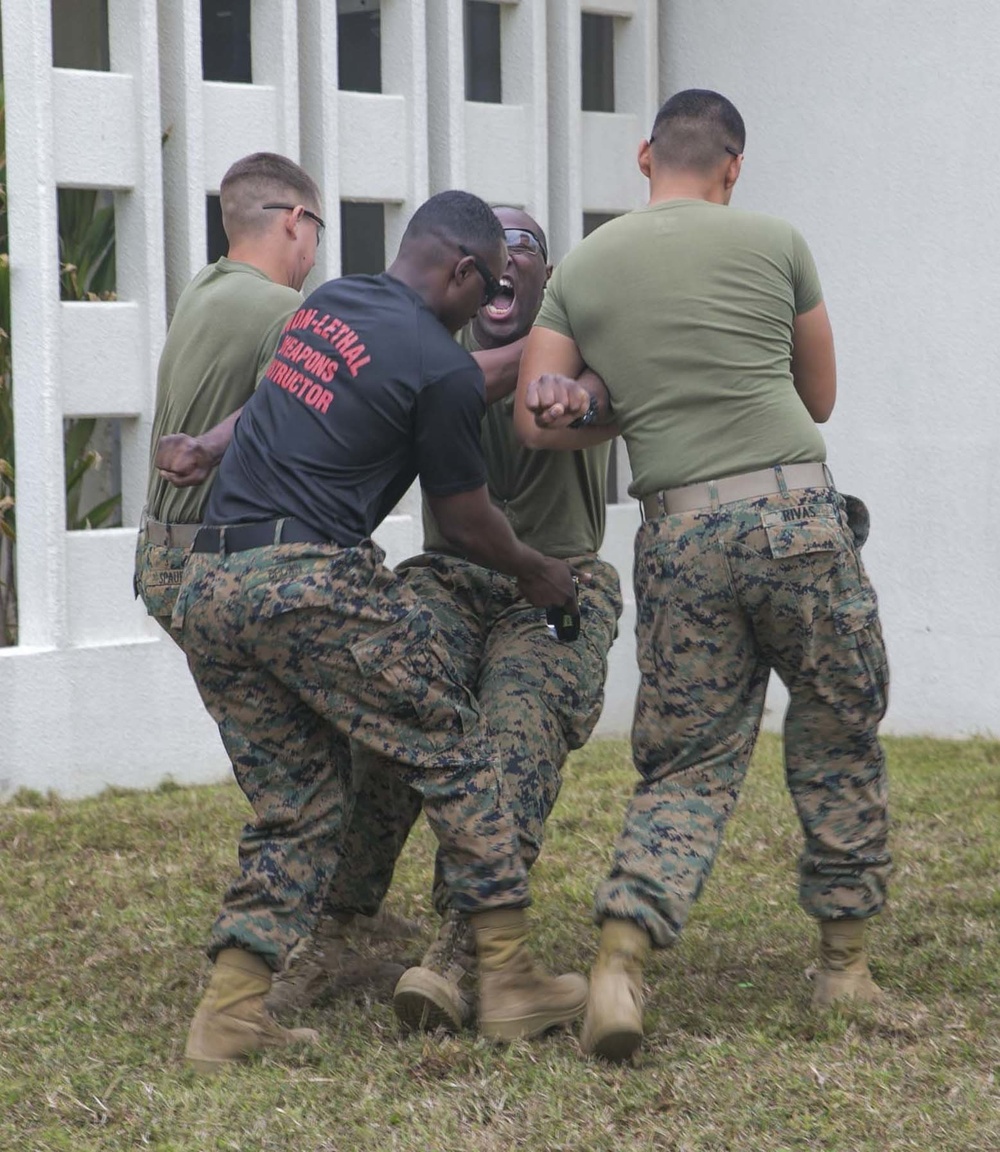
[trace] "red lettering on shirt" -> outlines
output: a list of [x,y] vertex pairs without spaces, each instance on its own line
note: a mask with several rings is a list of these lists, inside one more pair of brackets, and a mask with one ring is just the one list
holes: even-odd
[[316,316],[318,310],[302,308],[297,311],[288,321],[282,331],[287,331],[294,329],[309,327]]
[[[273,382],[293,396],[322,414],[326,414],[335,394],[310,377],[275,358],[269,366],[264,377]],[[327,383],[332,380],[337,368],[336,362],[314,350],[308,350],[322,362],[318,367],[323,380]],[[284,343],[281,350],[285,351]],[[292,351],[298,352],[297,348]]]
[[345,355],[345,361],[352,376],[352,378],[356,378],[360,369],[365,365],[371,362],[371,355],[362,355],[365,351],[365,347],[363,344],[351,350]]
[[[302,308],[293,316],[286,328],[307,329],[325,341],[340,354],[352,377],[357,379],[360,369],[371,362],[372,358],[357,332],[340,318],[326,313],[320,315],[318,309]],[[280,343],[276,354],[289,364],[301,365],[304,371],[324,384],[332,383],[339,369],[341,362],[325,354],[308,343],[289,333]],[[269,370],[266,376],[294,394],[303,395],[309,382],[289,369],[279,375]],[[323,400],[326,390],[322,390],[306,403],[325,413],[334,395],[331,391]]]

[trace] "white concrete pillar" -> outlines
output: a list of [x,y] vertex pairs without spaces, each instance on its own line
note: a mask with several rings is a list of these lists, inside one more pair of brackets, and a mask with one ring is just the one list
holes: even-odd
[[430,117],[430,171],[432,191],[461,187],[491,201],[523,206],[547,226],[549,204],[547,168],[548,114],[546,103],[546,25],[544,4],[535,0],[496,0],[500,9],[501,67],[501,104],[465,100],[464,0],[441,0],[428,8],[428,94]]
[[60,322],[51,20],[50,4],[25,5],[14,0],[2,0],[9,240],[11,271],[13,405],[16,443],[17,565],[20,646],[25,647],[57,647],[67,643],[68,627],[65,592],[65,497],[63,481],[63,414],[59,346]]

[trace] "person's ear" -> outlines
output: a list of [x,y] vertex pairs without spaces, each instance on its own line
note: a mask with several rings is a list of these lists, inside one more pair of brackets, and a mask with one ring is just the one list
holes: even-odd
[[726,192],[731,191],[738,179],[741,171],[743,157],[742,153],[731,157],[727,166],[724,178]]
[[547,264],[545,271],[545,278],[544,283],[547,284],[551,278],[555,267],[551,264]]
[[469,276],[476,274],[474,264],[472,257],[463,255],[458,261],[453,268],[452,277],[459,287],[464,287],[465,283]]
[[637,158],[638,167],[642,175],[647,179],[651,179],[651,143],[648,139],[643,139],[639,146]]

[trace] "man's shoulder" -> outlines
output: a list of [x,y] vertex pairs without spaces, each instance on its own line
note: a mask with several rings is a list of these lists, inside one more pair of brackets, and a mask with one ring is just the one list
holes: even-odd
[[786,219],[763,212],[739,208],[729,207],[720,216],[727,226],[748,235],[755,235],[786,243],[800,235],[796,227]]
[[471,353],[472,349],[463,344],[461,332],[454,336],[438,322],[433,325],[422,323],[423,339],[425,381],[430,382],[458,373],[463,373],[478,378],[482,377],[481,369]]
[[192,307],[200,307],[210,301],[213,307],[231,306],[244,312],[269,313],[292,312],[301,301],[301,294],[293,288],[277,283],[260,270],[251,265],[224,258],[203,268],[186,287],[178,300],[177,312]]
[[455,373],[467,372],[473,375],[481,375],[479,367],[471,353],[474,343],[470,344],[470,325],[453,334],[426,307],[417,310],[416,321],[422,355],[424,382],[432,382]]

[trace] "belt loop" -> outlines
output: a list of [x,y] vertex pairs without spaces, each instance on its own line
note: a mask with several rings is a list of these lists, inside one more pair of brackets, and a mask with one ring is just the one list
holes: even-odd
[[720,507],[720,502],[717,481],[708,481],[708,490],[711,509],[714,511],[718,511]]
[[222,558],[226,556],[226,526],[222,526],[218,529],[219,535],[219,554]]
[[282,542],[283,530],[287,518],[280,518],[275,520],[274,525],[274,530],[272,544],[276,546]]
[[783,496],[789,496],[789,491],[781,465],[779,464],[773,469],[779,488],[780,494]]
[[825,462],[822,465],[827,481],[828,485],[832,490],[836,491],[836,486],[831,471]]

